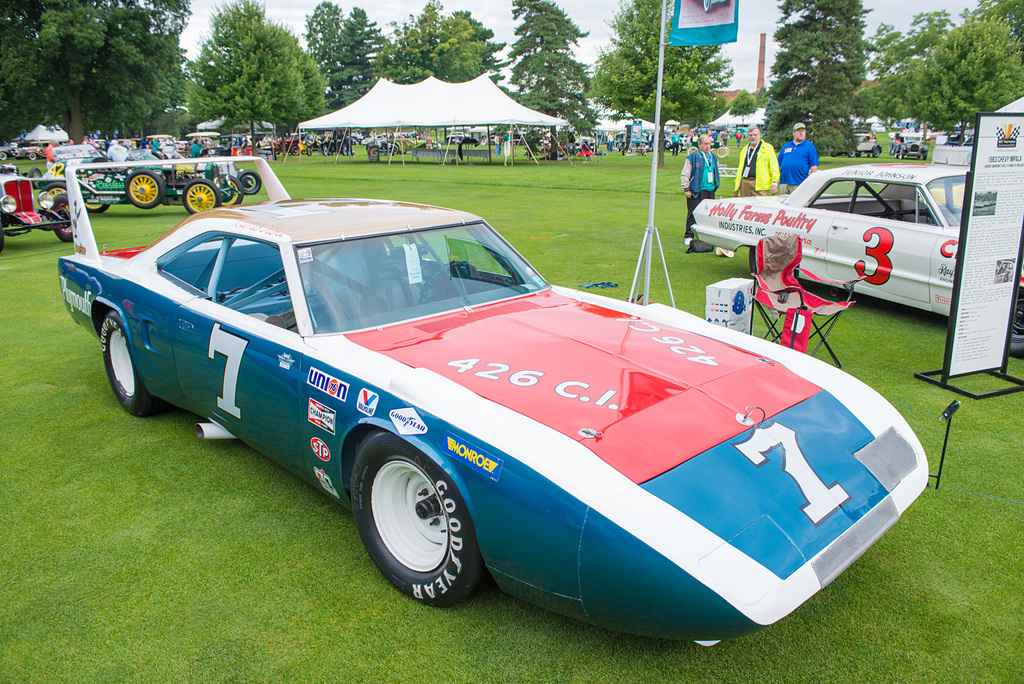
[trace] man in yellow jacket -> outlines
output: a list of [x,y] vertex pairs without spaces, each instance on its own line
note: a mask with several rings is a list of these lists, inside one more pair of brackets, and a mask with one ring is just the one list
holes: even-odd
[[765,196],[777,194],[780,175],[780,170],[775,150],[770,143],[761,140],[761,130],[755,126],[748,130],[748,143],[740,152],[740,166],[737,172],[735,181],[734,196]]

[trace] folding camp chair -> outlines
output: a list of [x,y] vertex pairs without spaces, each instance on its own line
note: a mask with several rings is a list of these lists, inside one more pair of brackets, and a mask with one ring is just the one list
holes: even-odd
[[[817,337],[818,342],[811,353],[813,357],[823,345],[838,368],[842,365],[826,339],[841,314],[853,304],[852,298],[854,286],[861,278],[845,282],[825,280],[800,267],[802,253],[800,239],[794,234],[764,238],[756,246],[756,271],[753,275],[758,285],[754,297],[755,305],[768,329],[764,338],[806,352],[810,341]],[[798,275],[846,291],[845,301],[833,302],[822,298],[804,289],[798,280]],[[821,323],[814,319],[821,316]]]

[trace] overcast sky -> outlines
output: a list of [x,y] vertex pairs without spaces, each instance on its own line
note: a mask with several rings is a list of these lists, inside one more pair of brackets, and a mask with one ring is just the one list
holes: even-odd
[[[738,42],[725,46],[735,72],[732,84],[723,84],[723,89],[734,88],[753,91],[756,85],[759,37],[762,32],[767,34],[766,76],[768,78],[776,47],[772,39],[779,18],[778,3],[773,0],[740,0],[740,24]],[[582,40],[576,55],[581,62],[593,65],[601,50],[609,45],[609,23],[620,7],[620,0],[554,0],[589,37]],[[964,9],[976,9],[977,0],[929,0],[925,2],[902,2],[891,0],[864,0],[864,7],[868,9],[866,37],[873,35],[879,24],[884,22],[901,31],[909,30],[914,14],[926,11],[946,10],[956,19]],[[515,39],[510,0],[442,0],[445,11],[469,10],[476,19],[495,32],[495,40],[511,44]],[[426,0],[359,0],[355,2],[336,2],[346,13],[354,6],[363,7],[370,19],[387,33],[391,22],[404,23],[409,16],[421,13]],[[301,39],[305,36],[305,18],[312,13],[321,0],[267,0],[266,5],[267,17],[288,27]],[[214,8],[222,3],[215,0],[192,0],[193,17],[182,35],[182,45],[191,59],[197,55],[199,43],[209,36],[209,21]],[[669,0],[669,14],[672,10],[673,0]]]

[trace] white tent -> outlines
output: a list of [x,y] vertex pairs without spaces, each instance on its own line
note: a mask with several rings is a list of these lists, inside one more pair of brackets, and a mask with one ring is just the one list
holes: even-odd
[[1011,113],[1024,112],[1024,97],[1023,97],[995,111],[1002,113]]
[[48,127],[39,125],[27,133],[22,134],[18,140],[22,142],[48,142],[52,141],[59,142],[65,142],[69,141],[69,136],[60,126]]
[[709,125],[715,127],[724,127],[740,125],[741,126],[764,125],[765,115],[766,108],[759,108],[753,114],[742,116],[735,116],[728,113],[728,112],[710,123]]
[[599,119],[595,128],[596,131],[607,132],[617,132],[624,131],[626,126],[632,124],[637,120],[641,121],[642,129],[649,131],[654,131],[654,123],[652,122],[640,119]]
[[447,83],[430,76],[419,84],[399,85],[385,79],[378,80],[368,93],[348,107],[299,124],[300,129],[322,130],[327,129],[414,126],[444,127],[495,124],[514,124],[528,126],[555,126],[566,125],[567,121],[532,110],[516,102],[493,83],[486,75],[464,83]]

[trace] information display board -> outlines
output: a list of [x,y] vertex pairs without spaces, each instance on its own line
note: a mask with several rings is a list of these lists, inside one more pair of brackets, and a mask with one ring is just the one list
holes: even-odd
[[[1020,279],[1024,226],[1024,113],[978,113],[972,163],[964,198],[952,299],[943,369],[916,375],[974,398],[1024,389],[1024,382],[1006,375],[1010,338]],[[1013,383],[1015,387],[977,394],[949,385],[949,379],[977,373],[987,373]],[[933,378],[941,372],[941,380]]]

